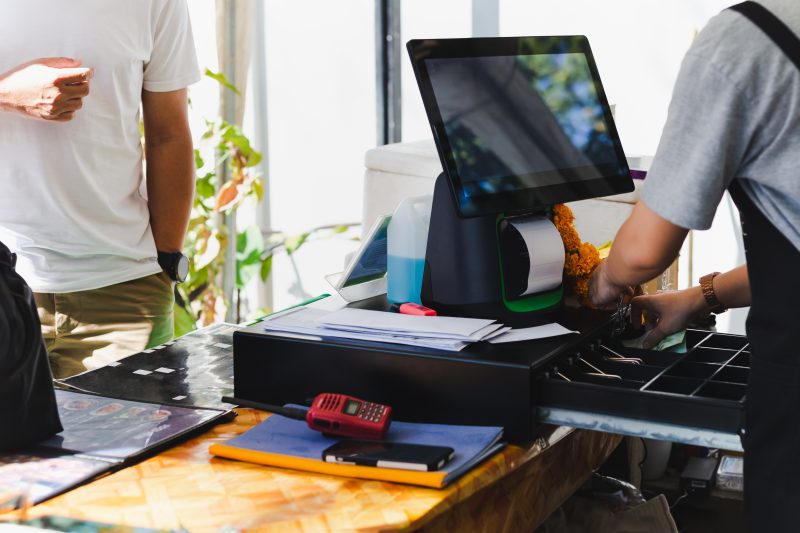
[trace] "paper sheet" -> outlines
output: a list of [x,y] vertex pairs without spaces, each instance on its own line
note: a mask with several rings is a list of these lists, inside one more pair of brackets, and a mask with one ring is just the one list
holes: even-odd
[[330,314],[328,311],[305,307],[299,307],[274,315],[263,322],[264,329],[269,333],[290,336],[297,335],[310,336],[314,338],[340,338],[384,342],[452,351],[459,351],[468,345],[472,341],[447,338],[428,338],[409,335],[394,334],[390,332],[370,331],[349,331],[325,328],[320,325],[320,321]]
[[386,312],[345,308],[334,312],[307,307],[298,307],[273,315],[263,322],[263,327],[268,333],[287,336],[300,335],[316,338],[340,338],[392,343],[454,351],[459,351],[473,342],[503,343],[537,339],[575,333],[556,323],[521,329],[512,329],[491,320],[450,317],[425,317]]
[[577,333],[562,326],[556,323],[552,323],[545,325],[527,328],[513,329],[501,335],[495,337],[488,340],[492,344],[523,341],[528,340],[532,340],[551,337],[568,334]]
[[366,332],[372,331],[377,332],[407,334],[415,336],[435,338],[447,338],[477,341],[503,326],[493,320],[468,318],[435,316],[431,317],[408,315],[397,313],[347,308],[327,315],[318,324],[328,329],[337,329],[349,331]]

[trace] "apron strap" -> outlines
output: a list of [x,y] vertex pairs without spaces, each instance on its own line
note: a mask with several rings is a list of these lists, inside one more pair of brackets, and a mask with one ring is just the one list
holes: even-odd
[[762,30],[767,36],[771,38],[774,42],[800,70],[800,38],[787,26],[769,10],[757,2],[751,1],[748,1],[732,6],[728,9],[738,12],[747,18]]

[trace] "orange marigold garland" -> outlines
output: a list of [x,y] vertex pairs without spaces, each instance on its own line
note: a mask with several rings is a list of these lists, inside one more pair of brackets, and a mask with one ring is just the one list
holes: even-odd
[[569,207],[563,204],[555,204],[553,208],[553,222],[560,234],[564,243],[565,251],[565,260],[564,273],[566,278],[574,286],[575,292],[582,303],[588,304],[588,279],[601,260],[600,255],[596,247],[588,242],[582,242],[574,226],[574,215]]
[[577,250],[581,244],[580,237],[572,224],[566,225],[562,223],[560,227],[557,225],[558,228],[565,246],[565,250]]
[[569,207],[563,204],[557,204],[553,206],[553,210],[554,216],[553,220],[557,227],[562,226],[571,226],[574,222],[574,215]]

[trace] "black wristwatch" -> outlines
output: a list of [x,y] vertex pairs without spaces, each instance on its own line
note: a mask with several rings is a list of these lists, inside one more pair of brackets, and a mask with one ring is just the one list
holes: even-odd
[[168,253],[170,252],[158,252],[158,263],[167,275],[174,281],[178,283],[184,282],[187,278],[189,271],[189,261],[187,257],[180,252]]

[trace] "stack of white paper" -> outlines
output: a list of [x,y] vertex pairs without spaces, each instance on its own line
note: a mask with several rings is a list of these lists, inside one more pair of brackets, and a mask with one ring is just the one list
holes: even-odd
[[491,320],[444,317],[423,317],[393,313],[345,308],[334,312],[306,307],[298,307],[273,316],[264,321],[264,327],[267,331],[324,337],[344,338],[394,343],[453,351],[461,350],[470,343],[490,338],[509,329]]
[[452,317],[429,317],[347,308],[333,311],[306,307],[298,307],[269,317],[263,324],[265,330],[272,333],[367,340],[433,348],[458,352],[470,343],[482,341],[497,342],[509,342],[564,334],[571,332],[555,323],[545,328],[530,328],[526,330],[512,330],[493,320]]

